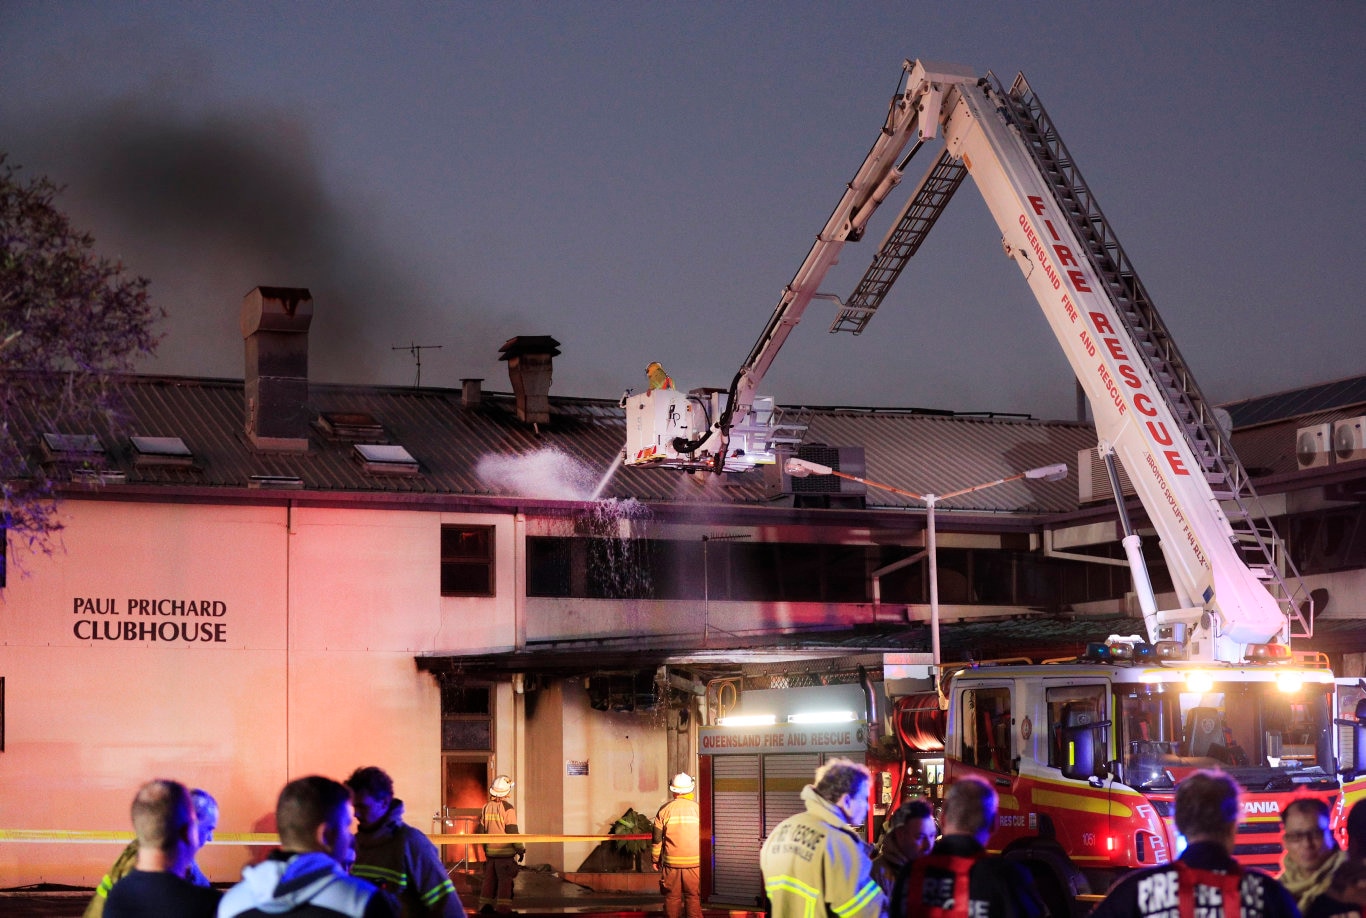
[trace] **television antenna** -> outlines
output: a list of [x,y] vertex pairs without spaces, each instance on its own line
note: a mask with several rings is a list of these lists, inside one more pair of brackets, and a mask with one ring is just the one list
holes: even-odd
[[443,345],[418,345],[414,342],[406,346],[392,346],[390,350],[405,350],[411,353],[415,361],[416,369],[414,388],[420,388],[421,366],[421,351],[428,349],[442,349]]

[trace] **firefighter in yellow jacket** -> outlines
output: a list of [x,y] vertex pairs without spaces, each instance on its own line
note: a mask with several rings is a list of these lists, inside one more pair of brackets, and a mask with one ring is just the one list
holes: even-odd
[[[524,855],[525,847],[519,844],[491,842],[485,846],[486,863],[480,898],[480,912],[487,914],[495,911],[505,913],[511,912],[515,877],[519,869],[519,861]],[[509,799],[514,783],[507,775],[497,775],[490,787],[490,799],[483,808],[479,826],[480,832],[492,835],[518,834],[517,813]]]
[[785,819],[775,829],[761,848],[760,863],[771,918],[809,918],[826,915],[835,918],[879,918],[885,912],[886,896],[871,874],[870,847],[859,837],[854,828],[866,823],[869,804],[870,773],[866,767],[841,757],[830,761],[816,771],[814,783],[803,788],[801,796],[807,810]]
[[661,873],[660,887],[664,897],[664,918],[701,918],[700,886],[699,807],[694,798],[695,782],[688,773],[678,773],[668,788],[674,797],[658,811],[653,823],[652,862]]

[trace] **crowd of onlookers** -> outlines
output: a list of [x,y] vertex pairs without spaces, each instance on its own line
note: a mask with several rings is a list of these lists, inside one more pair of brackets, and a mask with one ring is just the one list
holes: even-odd
[[[771,918],[1044,918],[1050,911],[1032,873],[1021,861],[987,853],[986,844],[997,824],[998,796],[989,782],[973,777],[959,778],[945,791],[938,825],[931,804],[922,798],[904,803],[888,817],[877,850],[869,850],[853,827],[867,822],[870,774],[863,765],[837,758],[822,767],[802,793],[806,810],[780,823],[764,842],[760,861]],[[1197,771],[1179,782],[1173,818],[1186,846],[1174,862],[1132,871],[1118,880],[1091,913],[1091,918],[1357,918],[1366,916],[1366,804],[1354,806],[1347,817],[1348,848],[1339,849],[1330,826],[1330,809],[1323,801],[1307,797],[1294,800],[1282,813],[1284,858],[1279,877],[1240,866],[1233,856],[1241,811],[1239,785],[1221,771]]]
[[[287,915],[309,918],[418,918],[465,918],[466,912],[435,846],[426,835],[404,822],[404,803],[395,797],[392,780],[381,768],[359,768],[343,783],[317,775],[289,781],[278,795],[275,817],[280,846],[259,862],[244,867],[241,881],[224,892],[213,888],[194,862],[198,851],[211,840],[218,821],[218,806],[212,795],[171,780],[152,780],[139,789],[130,808],[135,837],[99,884],[84,918],[246,918]],[[504,800],[513,784],[501,774],[493,783],[479,831],[492,835],[518,833],[515,810]],[[507,870],[494,877],[494,866],[502,864],[501,847],[490,842],[482,911],[510,911],[511,881],[507,879],[506,902],[498,898]],[[522,846],[509,844],[509,859],[515,858]]]
[[[280,847],[243,869],[242,880],[223,893],[213,888],[195,864],[195,855],[214,835],[219,808],[211,795],[170,780],[152,780],[139,789],[131,808],[135,838],[98,886],[85,918],[262,918],[281,915],[359,918],[465,918],[465,910],[435,846],[423,833],[403,822],[404,806],[383,769],[358,768],[344,784],[318,775],[291,780],[280,792],[275,815]],[[822,766],[801,793],[805,810],[781,822],[765,840],[759,857],[770,918],[1046,918],[1050,912],[1030,870],[1021,861],[987,853],[986,844],[997,825],[998,796],[989,782],[961,777],[947,788],[939,819],[926,799],[905,802],[888,817],[876,851],[863,842],[855,827],[867,824],[871,777],[866,766],[837,758]],[[1284,859],[1279,877],[1239,866],[1233,855],[1241,809],[1237,782],[1220,771],[1198,771],[1178,783],[1173,818],[1186,845],[1175,862],[1132,871],[1115,883],[1092,913],[1092,918],[1362,918],[1366,913],[1366,805],[1354,806],[1347,817],[1345,851],[1335,841],[1328,805],[1316,798],[1297,798],[1282,811]],[[692,777],[679,773],[670,785],[672,797],[655,818],[652,856],[660,875],[666,918],[700,918],[698,814]],[[489,839],[480,913],[511,912],[513,882],[524,848],[514,840]],[[500,774],[492,783],[478,831],[495,835],[519,834],[509,778]]]

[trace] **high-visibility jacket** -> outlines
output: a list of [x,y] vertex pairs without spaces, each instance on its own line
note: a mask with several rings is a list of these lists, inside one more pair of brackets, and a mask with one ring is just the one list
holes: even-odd
[[[504,798],[493,798],[483,806],[479,828],[481,832],[493,835],[518,834],[517,815],[514,806]],[[524,851],[524,846],[516,844],[489,843],[485,847],[486,857],[512,857]]]
[[699,829],[700,823],[700,812],[698,804],[688,795],[679,795],[659,809],[653,823],[652,860],[661,867],[684,868],[700,867]]
[[773,918],[880,918],[885,908],[886,896],[871,874],[870,849],[846,823],[843,814],[808,785],[801,793],[807,811],[790,817],[779,824],[765,842],[760,852],[760,865]]

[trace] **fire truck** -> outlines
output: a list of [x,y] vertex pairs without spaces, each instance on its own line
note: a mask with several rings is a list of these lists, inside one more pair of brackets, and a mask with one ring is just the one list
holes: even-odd
[[[1116,501],[1144,633],[1096,641],[1080,657],[1048,661],[1005,661],[944,667],[933,694],[892,698],[893,786],[904,791],[924,778],[915,762],[938,761],[945,781],[976,774],[998,787],[1002,822],[990,845],[1027,864],[1060,912],[1085,893],[1103,892],[1119,872],[1172,860],[1183,845],[1172,818],[1175,785],[1196,768],[1219,767],[1237,779],[1245,793],[1236,855],[1246,864],[1278,869],[1281,807],[1297,795],[1323,798],[1340,815],[1366,791],[1366,687],[1338,685],[1323,656],[1291,652],[1291,638],[1313,636],[1313,607],[1211,405],[1207,402],[1039,98],[1021,73],[1009,84],[958,65],[908,60],[876,140],[728,389],[656,389],[623,399],[627,415],[626,465],[737,472],[780,458],[773,403],[754,394],[784,340],[814,298],[836,300],[840,309],[830,331],[861,332],[962,183],[970,175],[1000,230],[1003,253],[1017,265],[1088,397]],[[921,149],[938,149],[851,296],[842,299],[819,291],[844,244],[857,241]],[[1159,542],[1176,600],[1159,609],[1118,481],[1121,464]]]

